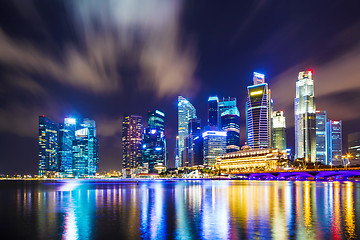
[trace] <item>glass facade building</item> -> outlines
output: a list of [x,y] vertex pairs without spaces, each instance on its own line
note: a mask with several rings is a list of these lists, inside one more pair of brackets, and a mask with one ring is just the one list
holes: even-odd
[[328,148],[328,156],[329,164],[336,165],[342,165],[342,122],[340,121],[336,121],[330,120],[327,122],[327,126]]
[[[202,154],[198,153],[200,148],[202,153],[202,148],[198,145],[202,143],[197,139],[201,138],[201,119],[197,118],[194,118],[189,120],[188,133],[188,137],[186,138],[185,145],[185,149],[187,149],[187,158],[185,162],[186,162],[188,166],[201,165],[202,163]],[[199,159],[200,157],[201,155],[201,159]]]
[[142,137],[143,131],[142,116],[132,115],[128,115],[124,117],[122,124],[122,169],[131,168],[136,168],[141,166],[142,162]]
[[148,113],[148,127],[144,130],[142,150],[143,150],[143,164],[145,167],[145,162],[148,167],[148,171],[152,173],[155,172],[155,166],[158,165],[167,166],[167,157],[165,133],[164,131],[165,127],[165,114],[158,110],[156,110]]
[[151,173],[156,172],[155,170],[155,166],[157,165],[161,165],[165,166],[167,165],[166,160],[166,143],[165,139],[164,132],[156,129],[147,128],[144,130],[143,145],[142,144],[143,152],[143,164],[144,166],[147,162],[148,170]]
[[[39,149],[43,149],[43,145],[47,148],[46,152],[52,156],[52,160],[48,161],[43,164],[43,160],[40,161],[39,168],[39,174],[44,176],[43,168],[46,167],[47,171],[58,172],[63,176],[71,177],[72,176],[93,176],[98,172],[99,156],[99,150],[98,141],[96,137],[96,124],[94,120],[88,119],[65,118],[63,123],[57,124],[51,123],[51,121],[44,117],[40,117],[39,120],[40,124],[39,131]],[[39,152],[39,158],[43,153]],[[50,149],[50,141],[51,143],[51,152]]]
[[235,106],[236,107],[229,108],[221,113],[221,128],[222,130],[227,132],[226,141],[226,153],[239,151],[240,149],[240,114],[237,107]]
[[65,118],[63,123],[60,124],[59,131],[59,152],[60,172],[63,174],[68,175],[72,175],[73,173],[73,142],[75,139],[75,132],[77,123],[77,119],[73,118]]
[[80,119],[78,123],[77,129],[75,132],[75,139],[73,142],[73,153],[72,151],[73,159],[73,176],[94,176],[98,172],[99,154],[98,156],[99,150],[98,141],[96,137],[96,124],[94,120],[88,119]]
[[274,111],[272,114],[272,147],[275,148],[279,149],[279,151],[283,151],[286,150],[286,120],[283,111]]
[[39,136],[38,141],[39,139],[38,145],[39,149],[38,156],[39,163],[38,170],[38,174],[41,176],[53,173],[58,171],[58,124],[52,122],[51,120],[44,116],[39,116]]
[[180,167],[182,166],[183,158],[183,154],[185,143],[185,139],[188,135],[188,128],[190,119],[196,118],[196,110],[194,107],[188,100],[181,96],[179,96],[178,99],[178,131],[177,148],[175,160],[175,168]]
[[328,141],[326,125],[327,121],[327,116],[326,111],[316,111],[316,161],[320,162],[325,165],[329,165],[328,156]]
[[246,136],[247,142],[250,147],[254,149],[265,148],[269,148],[271,145],[271,96],[269,88],[267,83],[264,83],[264,75],[262,74],[254,73],[254,85],[247,87],[248,93],[246,105]]
[[295,158],[303,158],[305,161],[314,163],[316,159],[316,112],[314,92],[314,82],[312,78],[312,71],[304,71],[299,73],[297,82],[296,83],[296,97],[294,102],[295,104]]
[[219,100],[217,96],[210,96],[208,100],[208,125],[210,129],[212,129],[217,130],[217,129],[219,126],[219,105],[218,107]]
[[226,151],[226,140],[227,132],[223,131],[207,131],[202,134],[203,140],[203,150],[204,164],[207,165],[212,166],[216,164],[216,162],[217,158],[222,156]]

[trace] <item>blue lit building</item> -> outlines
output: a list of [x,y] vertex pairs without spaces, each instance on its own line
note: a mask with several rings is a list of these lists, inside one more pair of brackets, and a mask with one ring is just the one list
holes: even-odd
[[327,130],[328,144],[328,158],[329,164],[336,165],[342,165],[342,123],[341,121],[337,121],[329,120],[326,125]]
[[316,111],[316,161],[320,162],[325,165],[329,165],[328,156],[328,140],[326,124],[327,124],[327,116],[326,111]]
[[150,173],[156,172],[155,167],[158,165],[167,166],[167,160],[166,141],[164,131],[165,127],[164,122],[165,124],[165,114],[158,110],[154,110],[156,111],[149,112],[148,119],[148,127],[144,131],[142,146],[143,154],[143,166],[147,166]]
[[226,151],[226,140],[227,132],[225,131],[207,131],[202,134],[203,140],[203,150],[204,164],[207,165],[212,166],[216,164],[216,160],[217,158],[222,156]]
[[143,129],[142,116],[132,115],[125,115],[122,124],[122,169],[127,169],[140,167],[142,163],[142,145]]
[[210,96],[208,100],[208,125],[210,130],[218,130],[219,124],[219,105],[218,107],[219,100],[217,96]]
[[98,141],[96,137],[96,124],[94,120],[86,119],[81,119],[78,123],[77,129],[75,132],[75,139],[73,142],[73,176],[94,176],[98,170],[99,157],[98,153],[99,149],[98,145]]
[[240,114],[236,106],[235,107],[227,109],[221,113],[221,128],[222,130],[227,132],[226,141],[226,153],[239,151],[240,149]]
[[202,163],[202,142],[198,140],[202,139],[201,132],[201,119],[199,118],[194,118],[189,121],[188,132],[188,136],[186,139],[185,145],[185,149],[187,153],[187,158],[185,162],[187,166],[201,165]]
[[179,96],[178,99],[178,131],[177,144],[175,160],[175,167],[181,167],[183,162],[183,154],[185,143],[185,138],[188,137],[188,128],[190,119],[196,118],[196,110],[195,108],[188,100],[181,96]]
[[73,142],[75,139],[75,133],[77,121],[75,118],[64,118],[64,123],[60,123],[59,126],[59,158],[60,168],[59,170],[62,174],[67,175],[72,175],[73,173]]
[[39,116],[39,150],[38,157],[39,161],[38,172],[40,176],[47,175],[51,175],[58,171],[58,124],[52,122],[51,120],[44,116]]
[[271,139],[271,100],[270,91],[266,82],[265,84],[265,76],[262,74],[254,73],[254,85],[247,87],[248,95],[246,105],[246,127],[247,133],[246,135],[247,143],[252,149],[267,148],[271,147],[272,140]]

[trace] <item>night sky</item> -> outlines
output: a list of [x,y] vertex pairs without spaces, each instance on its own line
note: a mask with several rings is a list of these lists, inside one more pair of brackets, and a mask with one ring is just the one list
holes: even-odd
[[314,71],[315,93],[317,109],[326,110],[330,119],[343,121],[343,141],[346,148],[348,133],[360,130],[360,1],[218,1],[170,1],[166,0],[142,1],[131,0],[121,1],[9,1],[0,2],[0,173],[37,173],[38,159],[38,115],[45,115],[58,123],[66,117],[86,117],[96,120],[100,146],[100,170],[121,169],[121,122],[124,114],[142,115],[146,119],[148,110],[160,109],[166,113],[166,135],[171,165],[174,160],[175,139],[177,131],[177,96],[181,95],[192,101],[204,126],[207,118],[207,100],[210,95],[237,97],[241,118],[241,144],[245,142],[245,110],[246,86],[252,84],[253,71],[265,73],[274,101],[274,110],[284,110],[287,118],[288,147],[294,148],[294,119],[293,114],[296,80],[299,71],[310,69]]

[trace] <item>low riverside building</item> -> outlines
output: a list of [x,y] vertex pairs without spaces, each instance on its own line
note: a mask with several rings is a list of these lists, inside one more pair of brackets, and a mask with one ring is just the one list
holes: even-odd
[[220,171],[225,172],[230,172],[234,173],[238,172],[267,171],[276,170],[279,160],[286,158],[286,153],[284,156],[284,153],[275,148],[253,149],[247,145],[242,147],[240,151],[229,153],[224,154],[223,156],[218,158],[216,166]]

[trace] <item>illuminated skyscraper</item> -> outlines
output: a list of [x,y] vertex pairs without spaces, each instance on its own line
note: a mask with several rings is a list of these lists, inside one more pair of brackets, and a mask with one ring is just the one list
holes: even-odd
[[124,117],[122,125],[122,169],[131,168],[136,168],[140,166],[142,162],[142,147],[141,149],[142,141],[142,133],[143,129],[142,118],[141,116],[133,115],[128,115]]
[[222,130],[227,132],[226,143],[226,153],[238,151],[240,150],[240,114],[236,105],[231,108],[229,108],[221,113],[221,128]]
[[310,71],[299,72],[298,79],[296,83],[296,88],[295,109],[295,158],[303,158],[305,161],[314,163],[316,159],[316,124],[315,113],[316,109],[315,105],[314,88],[314,82],[312,78],[312,72]]
[[94,176],[98,171],[99,155],[98,151],[99,151],[98,141],[96,137],[96,124],[94,120],[88,119],[79,119],[78,121],[77,128],[75,132],[75,139],[73,142],[73,176]]
[[326,111],[316,111],[316,161],[320,162],[325,165],[329,165],[328,156],[327,157],[328,151],[328,141],[326,125],[327,121],[327,116]]
[[202,147],[202,142],[198,139],[202,137],[201,134],[201,120],[198,118],[194,118],[189,121],[188,133],[189,133],[187,140],[188,140],[188,159],[187,161],[189,166],[200,165],[202,164]]
[[42,176],[48,174],[54,173],[58,171],[58,124],[52,122],[51,120],[44,116],[39,116],[39,151],[38,155],[39,161],[39,175]]
[[175,167],[181,167],[183,159],[184,143],[185,138],[188,136],[188,126],[190,119],[196,118],[196,110],[194,107],[188,100],[181,96],[179,96],[178,99],[178,138],[179,136],[178,143],[178,149],[176,153],[175,162]]
[[148,119],[148,127],[144,131],[142,147],[143,151],[143,166],[146,162],[149,172],[155,172],[155,166],[160,165],[167,166],[166,145],[165,135],[164,132],[165,114],[158,110],[154,110],[156,111],[149,112]]
[[226,151],[226,138],[227,132],[223,131],[207,131],[202,134],[203,140],[203,144],[204,164],[205,164],[210,166],[215,165],[217,157],[221,157]]
[[[219,100],[219,105],[218,103],[219,109],[219,113],[220,119],[222,114],[225,110],[232,109],[232,108],[237,107],[236,98],[230,97],[226,97],[228,98],[224,98],[221,100]],[[220,121],[221,123],[221,118]]]
[[62,174],[69,175],[73,174],[73,142],[75,139],[75,133],[77,121],[77,119],[73,118],[64,118],[64,123],[60,123],[59,128],[59,153],[60,171]]
[[154,110],[156,111],[149,112],[148,115],[148,127],[152,129],[156,129],[160,131],[164,132],[165,128],[164,121],[165,123],[165,114],[162,112],[158,110]]
[[360,159],[360,132],[356,132],[348,135],[348,149],[350,155],[351,153],[351,157],[356,159]]
[[272,147],[275,148],[279,149],[279,151],[287,150],[286,149],[286,121],[283,110],[279,112],[275,110],[272,114],[272,135],[273,133],[272,140]]
[[330,120],[327,122],[327,126],[328,148],[328,155],[329,163],[335,165],[342,165],[342,122],[340,121],[336,121]]
[[218,107],[219,100],[217,96],[210,96],[208,100],[208,125],[210,129],[212,129],[217,130],[217,129],[219,126],[219,105]]
[[265,79],[264,74],[254,73],[254,85],[247,87],[248,91],[248,94],[246,106],[246,119],[247,141],[248,145],[254,149],[263,148],[269,148],[271,145],[271,96],[269,88],[267,83],[265,83]]

